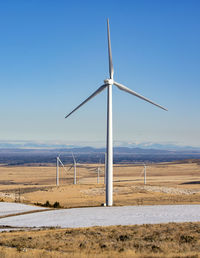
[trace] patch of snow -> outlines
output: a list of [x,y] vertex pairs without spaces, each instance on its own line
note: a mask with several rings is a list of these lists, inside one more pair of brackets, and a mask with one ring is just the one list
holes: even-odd
[[43,209],[45,208],[33,206],[19,203],[12,203],[4,202],[0,202],[0,216],[4,216],[14,214],[37,210]]
[[98,226],[121,225],[148,224],[152,224],[174,222],[200,222],[200,205],[155,205],[153,206],[135,206],[113,207],[105,207],[83,208],[64,209],[47,211],[11,217],[4,218],[0,219],[0,226],[25,227],[51,227],[72,228],[85,227]]

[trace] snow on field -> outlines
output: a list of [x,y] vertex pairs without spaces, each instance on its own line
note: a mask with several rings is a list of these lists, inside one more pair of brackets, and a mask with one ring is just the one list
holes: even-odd
[[73,228],[84,227],[97,226],[120,225],[148,224],[160,223],[177,222],[200,222],[200,205],[156,205],[154,206],[136,206],[114,207],[105,207],[83,208],[64,209],[47,211],[36,213],[17,216],[5,218],[0,219],[0,226],[6,225],[16,227],[56,227],[56,226],[64,228],[69,227]]
[[0,217],[3,216],[14,214],[37,210],[44,209],[44,208],[28,205],[17,203],[0,202]]

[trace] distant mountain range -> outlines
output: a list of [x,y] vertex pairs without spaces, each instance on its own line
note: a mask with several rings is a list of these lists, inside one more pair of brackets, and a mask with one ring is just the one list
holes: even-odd
[[[83,147],[79,147],[71,145],[64,145],[30,144],[11,144],[5,143],[0,145],[0,164],[9,165],[28,165],[39,164],[37,165],[46,164],[55,164],[57,155],[58,156],[59,154],[62,160],[65,164],[72,162],[72,151],[77,159],[79,163],[96,163],[100,160],[104,163],[105,155],[105,148]],[[145,148],[133,147],[114,147],[114,163],[130,163],[141,162],[145,163],[152,162],[162,162],[175,161],[187,159],[200,159],[200,148],[184,147],[172,148],[172,144],[168,150],[166,147],[159,144],[152,145]]]
[[127,146],[126,147],[134,148],[151,149],[167,150],[172,151],[200,151],[200,147],[188,146],[183,146],[172,144],[167,144],[151,143],[142,143],[140,144],[130,144]]
[[[200,151],[200,147],[187,146],[183,146],[172,144],[146,143],[142,143],[138,144],[132,143],[117,142],[116,145],[114,142],[114,150],[115,152],[124,153],[147,153],[151,152],[151,153],[159,151],[180,152],[198,152]],[[64,144],[56,143],[57,144],[51,143],[43,143],[24,141],[0,141],[0,149],[37,149],[56,150],[61,149],[59,150],[65,149],[66,153],[67,151],[82,152],[105,152],[105,148],[96,148],[87,146],[73,145]]]

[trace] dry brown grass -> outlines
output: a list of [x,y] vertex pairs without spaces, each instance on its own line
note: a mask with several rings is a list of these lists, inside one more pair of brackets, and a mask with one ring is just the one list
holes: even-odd
[[31,255],[35,257],[199,257],[200,249],[200,223],[168,223],[170,224],[147,225],[125,226],[98,227],[79,229],[58,229],[23,232],[6,232],[0,234],[0,257],[31,257]]
[[[85,168],[81,167],[77,169],[78,180],[78,185],[73,185],[73,172],[71,169],[68,175],[62,168],[60,171],[60,187],[55,187],[55,178],[56,172],[55,167],[0,167],[1,180],[0,183],[0,199],[7,201],[19,201],[19,188],[20,190],[20,201],[28,203],[44,203],[48,200],[52,204],[57,201],[64,207],[73,207],[98,206],[105,202],[104,181],[103,175],[101,175],[100,184],[96,183],[97,179],[94,171],[91,171],[98,165],[94,164],[90,164]],[[114,165],[114,205],[132,205],[155,204],[171,204],[200,203],[200,193],[198,192],[200,183],[200,168],[199,161],[195,163],[167,163],[155,164],[147,166],[147,187],[143,189],[143,178],[141,174],[143,167],[136,165]],[[155,188],[159,187],[175,189],[167,193],[161,189]],[[188,182],[196,182],[196,184],[182,184]],[[189,194],[177,191],[190,191]]]

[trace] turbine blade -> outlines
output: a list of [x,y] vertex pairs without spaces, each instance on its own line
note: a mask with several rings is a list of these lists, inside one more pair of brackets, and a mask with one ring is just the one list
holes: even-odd
[[113,70],[112,56],[111,47],[110,34],[109,23],[109,19],[107,19],[107,31],[108,43],[108,47],[109,63],[109,69],[110,79],[113,79],[114,69]]
[[76,163],[76,162],[74,154],[72,152],[72,155],[73,159],[75,165]]
[[67,172],[67,171],[64,165],[58,156],[58,159],[60,163],[66,172]]
[[74,165],[73,165],[67,170],[70,171],[73,167]]
[[139,98],[152,104],[166,111],[168,111],[167,109],[163,107],[158,104],[157,104],[143,96],[137,93],[123,85],[114,81],[114,82],[113,84],[119,88],[119,89],[129,93]]
[[67,118],[68,117],[83,105],[98,94],[102,91],[107,87],[107,84],[105,84],[100,87],[92,94],[84,101],[71,112],[67,115],[64,117]]

